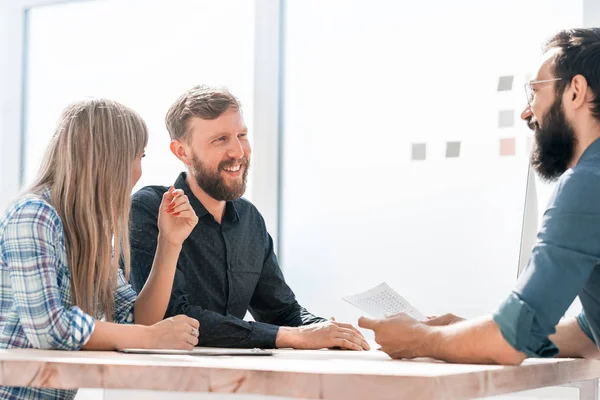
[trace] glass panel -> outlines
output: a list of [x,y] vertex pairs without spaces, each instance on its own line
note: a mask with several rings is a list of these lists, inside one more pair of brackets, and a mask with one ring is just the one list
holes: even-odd
[[[150,184],[170,185],[184,166],[169,151],[169,137],[164,124],[165,115],[169,107],[182,92],[197,84],[226,85],[242,102],[247,126],[251,129],[253,121],[254,35],[254,2],[243,0],[211,0],[135,1],[110,0],[72,3],[33,8],[30,12],[29,31],[30,42],[27,55],[26,183],[30,183],[37,172],[42,156],[60,113],[67,104],[84,96],[107,97],[122,102],[140,113],[149,126],[150,138],[143,164],[144,172],[137,188]],[[245,196],[251,199],[251,182]]]
[[559,29],[582,25],[582,1],[476,1],[391,2],[384,0],[326,1],[286,2],[285,70],[282,243],[282,259],[286,276],[304,306],[317,313],[355,322],[360,313],[339,297],[366,289],[385,280],[428,316],[452,311],[469,318],[490,311],[508,295],[517,276],[528,163],[527,140],[531,135],[519,116],[526,103],[523,85],[539,58],[542,41]]

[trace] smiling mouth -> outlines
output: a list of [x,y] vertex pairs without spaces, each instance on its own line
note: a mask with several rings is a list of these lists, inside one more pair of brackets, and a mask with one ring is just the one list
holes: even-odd
[[228,172],[238,172],[241,168],[241,164],[238,165],[229,167],[225,167],[222,169]]

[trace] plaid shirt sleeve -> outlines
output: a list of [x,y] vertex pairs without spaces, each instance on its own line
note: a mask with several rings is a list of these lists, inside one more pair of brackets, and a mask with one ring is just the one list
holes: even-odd
[[33,347],[43,349],[75,350],[80,348],[91,338],[95,325],[94,319],[76,306],[66,308],[63,304],[60,290],[57,281],[57,269],[67,267],[64,263],[64,248],[56,244],[63,242],[59,239],[62,234],[62,225],[55,209],[42,200],[28,200],[18,207],[8,221],[5,228],[1,250],[8,267],[12,289],[13,300],[25,335]]
[[134,305],[137,297],[136,293],[131,286],[126,280],[120,267],[118,269],[118,281],[115,293],[115,310],[114,321],[115,323],[130,324],[134,324]]

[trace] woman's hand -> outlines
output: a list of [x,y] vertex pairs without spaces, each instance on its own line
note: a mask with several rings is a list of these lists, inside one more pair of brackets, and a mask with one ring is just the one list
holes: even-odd
[[182,244],[192,231],[199,220],[191,206],[188,198],[181,189],[176,189],[172,186],[163,196],[159,211],[158,219],[159,237],[174,245],[181,246]]
[[179,349],[192,350],[198,343],[199,329],[199,325],[198,321],[184,315],[179,315],[174,317],[168,318],[149,327],[150,336],[148,344],[148,348],[161,349]]

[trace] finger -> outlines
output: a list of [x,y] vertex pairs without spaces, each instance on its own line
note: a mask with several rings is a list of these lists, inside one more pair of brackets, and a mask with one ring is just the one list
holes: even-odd
[[427,320],[422,322],[427,325],[431,326],[448,325],[452,323],[457,322],[461,319],[457,317],[452,314],[444,314],[444,315]]
[[360,333],[357,333],[350,329],[342,328],[341,335],[342,333],[342,337],[352,342],[361,347],[361,351],[362,349],[366,350],[369,350],[370,348],[368,344],[364,338]]
[[369,329],[374,329],[377,324],[378,324],[380,320],[373,319],[365,317],[360,317],[358,321],[358,326],[362,328]]
[[346,349],[358,351],[362,351],[362,347],[355,343],[344,338],[337,338],[335,339],[334,340],[334,346],[337,346],[341,348]]
[[184,203],[177,206],[167,208],[167,213],[171,215],[180,214],[185,211],[191,210],[191,205],[190,207],[189,203]]
[[336,322],[337,325],[344,328],[353,330],[355,332],[364,338],[364,337],[360,331],[354,326],[352,324]]
[[189,198],[184,193],[181,189],[177,189],[172,192],[173,196],[171,200],[170,205],[177,204],[186,203],[184,202],[189,202]]
[[171,186],[163,195],[162,200],[162,204],[164,205],[168,204],[172,201],[175,196],[174,197],[173,191],[175,190],[174,186]]
[[177,323],[177,324],[175,328],[178,332],[193,335],[200,331],[187,322],[187,320],[182,320]]
[[187,323],[191,326],[196,329],[199,329],[200,327],[199,321],[193,318],[191,318],[187,317]]
[[194,349],[194,345],[193,344],[186,341],[182,341],[184,342],[181,342],[181,349],[190,351]]
[[198,343],[198,338],[195,336],[189,333],[189,331],[187,332],[182,332],[178,337],[180,340],[180,342],[192,348]]
[[370,346],[366,340],[363,334],[354,326],[352,324],[342,323],[337,322],[336,324],[341,327],[348,329],[358,334],[361,339],[361,346],[366,350],[370,350]]
[[199,340],[197,336],[191,335],[186,335],[185,340],[187,341],[185,342],[191,345],[191,346],[195,346],[198,344]]
[[379,350],[384,352],[385,353],[389,356],[392,357],[391,354],[391,349],[386,347],[382,346]]
[[199,329],[199,322],[195,319],[188,316],[184,314],[180,314],[173,317],[168,318],[173,321],[177,323],[178,323],[177,328],[178,329],[188,332],[191,331],[191,328]]
[[174,349],[187,350],[193,350],[194,346],[191,342],[192,341],[188,342],[188,340],[184,337],[182,336],[177,338],[178,339],[176,343],[173,346]]
[[422,321],[423,324],[430,326],[434,326],[443,325],[443,323],[440,319],[440,317],[433,317],[435,318],[431,318],[425,321]]
[[199,336],[199,330],[195,328],[190,326],[190,331],[189,331],[192,336],[197,337]]
[[182,205],[186,205],[190,206],[189,200],[187,196],[186,195],[182,195],[172,199],[168,204],[167,206],[167,210],[169,210],[173,209]]

